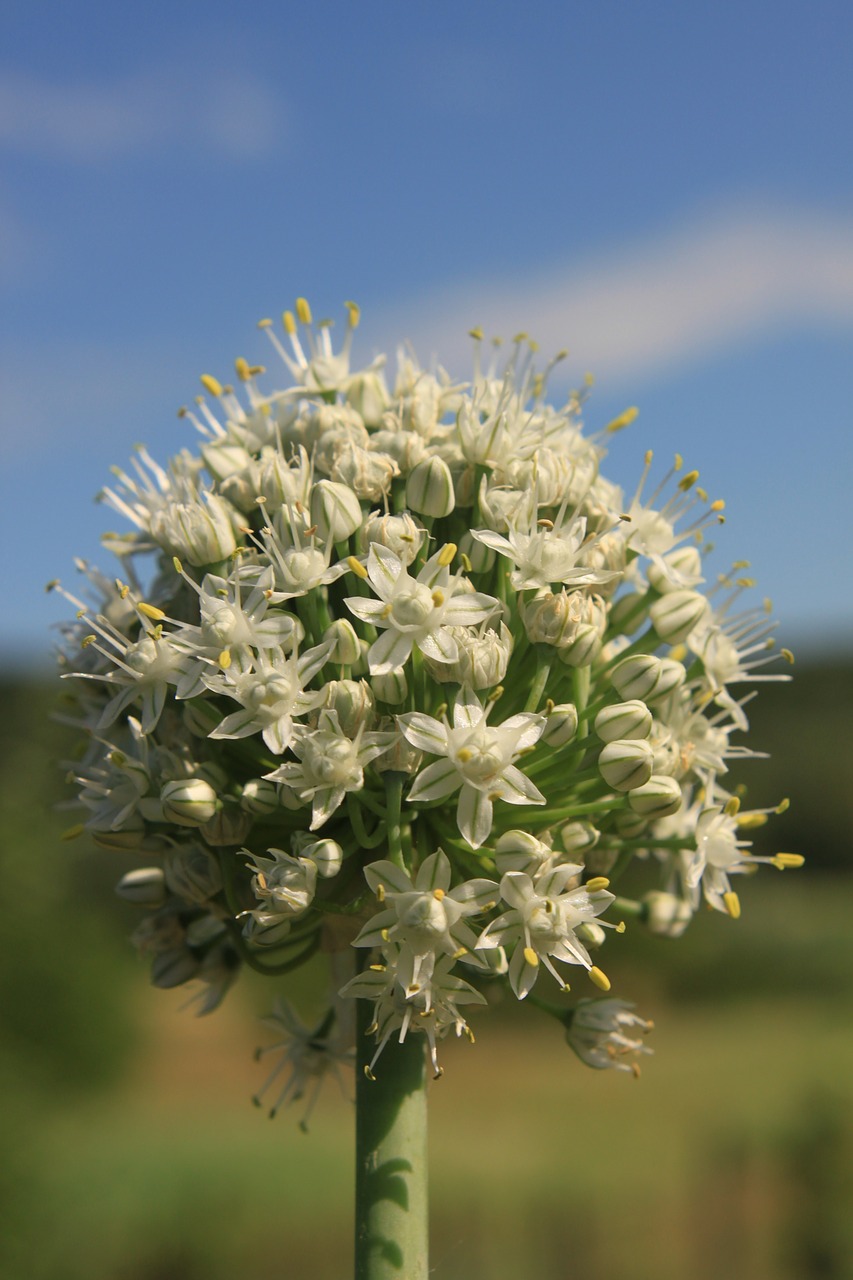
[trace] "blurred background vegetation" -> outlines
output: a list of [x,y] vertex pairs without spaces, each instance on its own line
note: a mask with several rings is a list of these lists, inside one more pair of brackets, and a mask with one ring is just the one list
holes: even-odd
[[[771,805],[790,795],[792,808],[756,834],[756,852],[800,851],[809,859],[802,872],[763,871],[742,888],[743,916],[738,922],[702,913],[677,944],[631,932],[607,948],[614,989],[657,1023],[641,1080],[587,1070],[572,1057],[557,1026],[531,1009],[496,1008],[476,1019],[477,1046],[449,1044],[443,1054],[446,1075],[431,1094],[432,1272],[441,1280],[538,1280],[697,1277],[759,1280],[853,1276],[853,1029],[852,843],[853,823],[853,663],[840,659],[797,667],[792,685],[766,685],[751,708],[752,742],[773,755],[739,768],[752,806]],[[72,820],[55,807],[69,797],[56,762],[69,754],[72,737],[49,717],[57,702],[56,680],[7,676],[0,684],[4,712],[0,741],[4,909],[0,939],[0,1126],[7,1150],[0,1166],[0,1277],[4,1280],[282,1280],[342,1280],[350,1274],[352,1107],[331,1084],[304,1135],[289,1111],[272,1123],[249,1105],[265,1074],[251,1053],[267,1036],[256,1020],[273,1002],[270,984],[241,982],[214,1016],[199,1020],[183,1009],[188,992],[154,992],[126,940],[137,917],[113,897],[113,884],[132,863],[59,836]],[[301,993],[310,1012],[312,975]]]

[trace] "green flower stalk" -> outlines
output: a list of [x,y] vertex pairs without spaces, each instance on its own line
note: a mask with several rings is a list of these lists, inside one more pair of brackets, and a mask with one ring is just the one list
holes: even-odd
[[[523,337],[503,364],[483,365],[476,330],[474,376],[461,385],[402,350],[391,384],[382,357],[354,370],[350,352],[360,313],[352,303],[341,348],[302,298],[283,318],[283,341],[270,320],[260,323],[290,378],[282,389],[268,387],[263,367],[236,360],[240,392],[204,374],[204,396],[181,414],[200,442],[162,467],[142,448],[102,498],[131,528],[103,539],[121,565],[116,578],[81,563],[88,601],[53,583],[77,611],[63,631],[60,666],[73,691],[84,747],[72,766],[82,822],[100,847],[139,855],[117,892],[143,913],[134,937],[159,987],[198,983],[198,1013],[212,1012],[245,965],[280,981],[320,951],[330,958],[332,1006],[316,1023],[304,1023],[285,1000],[273,1016],[275,1066],[259,1093],[277,1106],[307,1096],[310,1111],[323,1078],[358,1057],[358,1277],[426,1274],[425,1063],[439,1076],[439,1043],[450,1033],[472,1039],[467,1017],[494,983],[552,1009],[581,1060],[594,1067],[636,1067],[649,1025],[610,991],[601,953],[623,944],[623,917],[667,936],[681,935],[701,902],[734,919],[741,910],[733,879],[765,860],[780,870],[801,863],[796,854],[757,859],[744,835],[768,813],[742,810],[727,778],[730,759],[755,753],[741,742],[752,681],[788,678],[772,670],[774,624],[763,609],[740,606],[750,579],[724,576],[704,592],[703,533],[724,517],[679,457],[646,499],[652,454],[632,497],[602,475],[607,443],[637,417],[633,408],[591,436],[583,432],[586,385],[555,408]],[[641,899],[616,898],[610,883],[637,858],[648,882]]]

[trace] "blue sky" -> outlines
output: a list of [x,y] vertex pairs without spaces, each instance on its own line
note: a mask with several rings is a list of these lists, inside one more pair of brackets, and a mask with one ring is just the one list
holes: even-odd
[[132,11],[105,3],[4,3],[0,44],[0,401],[5,559],[0,655],[7,660],[47,657],[62,603],[41,590],[50,577],[72,580],[74,554],[110,568],[97,536],[115,520],[91,498],[140,440],[161,460],[192,441],[174,411],[195,394],[201,371],[227,378],[234,356],[268,357],[254,323],[306,294],[318,314],[341,315],[345,297],[362,303],[361,350],[366,358],[410,335],[425,359],[435,352],[458,374],[467,368],[467,329],[477,323],[493,334],[527,329],[547,351],[569,347],[568,377],[597,374],[587,420],[592,429],[632,402],[641,417],[616,443],[607,472],[631,489],[646,447],[666,461],[676,449],[729,506],[716,567],[747,557],[780,618],[782,640],[814,654],[848,643],[853,617],[850,480],[853,475],[853,169],[851,165],[853,7],[845,3],[628,3],[426,4],[149,3]]

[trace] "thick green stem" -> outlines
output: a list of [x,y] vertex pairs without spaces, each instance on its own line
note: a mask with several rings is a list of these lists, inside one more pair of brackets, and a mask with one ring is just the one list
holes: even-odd
[[424,1035],[410,1034],[401,1045],[394,1036],[386,1045],[376,1067],[376,1079],[368,1079],[364,1071],[374,1050],[373,1038],[365,1034],[373,1010],[367,1001],[359,1001],[358,1060],[356,1071],[356,1145],[355,1280],[426,1280],[428,1272],[426,1046]]

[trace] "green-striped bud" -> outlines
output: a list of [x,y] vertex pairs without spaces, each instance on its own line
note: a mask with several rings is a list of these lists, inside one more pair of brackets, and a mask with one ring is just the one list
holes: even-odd
[[401,668],[387,673],[379,674],[373,674],[370,678],[370,683],[374,694],[377,699],[390,705],[399,705],[406,699],[408,691],[407,677],[404,670]]
[[337,664],[351,666],[359,660],[361,652],[359,638],[353,626],[348,619],[341,618],[334,621],[326,630],[323,637],[324,641],[334,641],[334,646],[327,660]]
[[137,868],[127,874],[117,883],[115,891],[119,897],[135,905],[148,908],[158,908],[164,904],[166,896],[164,872],[160,867]]
[[316,525],[321,538],[325,541],[344,542],[361,527],[362,511],[359,499],[348,485],[326,479],[322,479],[313,486],[310,499],[311,522]]
[[274,782],[259,778],[250,780],[244,784],[240,799],[240,803],[243,809],[249,814],[256,817],[268,816],[278,811],[280,804],[279,790]]
[[669,938],[677,938],[681,936],[692,919],[693,913],[690,903],[674,894],[661,891],[649,891],[641,900],[644,908],[643,921],[652,933]]
[[611,683],[626,701],[636,699],[645,701],[656,689],[661,677],[661,660],[653,655],[647,654],[633,654],[616,663],[611,673]]
[[679,589],[666,594],[652,604],[649,611],[652,624],[658,636],[667,643],[676,644],[686,640],[689,635],[707,616],[710,608],[707,598],[699,592],[685,589]]
[[653,753],[647,742],[640,740],[616,740],[606,744],[599,755],[598,768],[607,785],[619,791],[630,792],[648,782],[652,774],[653,760]]
[[578,725],[578,713],[577,708],[572,702],[553,706],[548,714],[545,726],[541,736],[541,741],[554,748],[559,748],[565,745],[573,739],[577,731]]
[[202,847],[196,844],[174,849],[167,854],[164,864],[165,881],[171,893],[188,902],[199,904],[205,903],[223,888],[218,862]]
[[160,798],[164,820],[180,826],[193,827],[201,826],[212,818],[216,812],[218,803],[216,791],[205,779],[197,778],[180,779],[166,783],[161,789]]
[[671,777],[660,775],[653,775],[646,783],[632,790],[628,798],[630,807],[635,813],[646,818],[660,818],[677,812],[682,806],[682,793],[678,782]]
[[597,734],[603,741],[608,743],[619,739],[646,739],[651,731],[653,719],[652,715],[645,703],[638,699],[610,705],[602,709],[595,718],[594,727]]
[[447,463],[437,455],[423,460],[414,467],[409,476],[406,485],[406,505],[417,514],[438,518],[449,515],[456,505],[453,478]]

